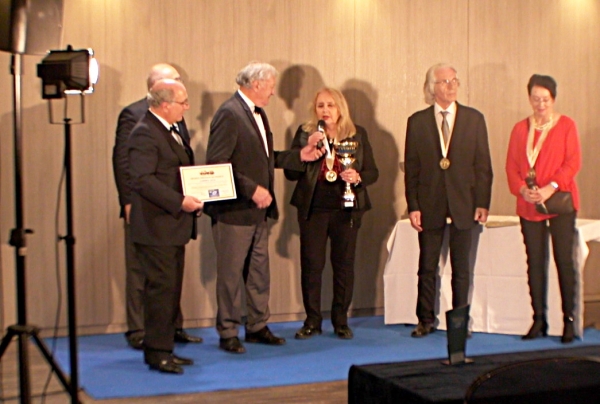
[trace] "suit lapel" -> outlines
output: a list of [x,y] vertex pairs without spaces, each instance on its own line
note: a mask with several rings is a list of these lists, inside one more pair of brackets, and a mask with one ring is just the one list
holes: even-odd
[[436,118],[433,104],[429,109],[429,113],[427,114],[427,118],[424,122],[425,127],[425,133],[431,134],[432,138],[432,142],[437,145],[437,149],[441,157],[442,152]]
[[180,136],[183,142],[186,154],[187,154],[190,161],[190,165],[194,165],[194,156],[193,151],[191,147],[191,141],[189,133],[184,119],[176,123],[180,130]]
[[177,142],[169,130],[149,111],[148,111],[151,121],[154,125],[157,130],[165,139],[170,147],[173,151],[178,157],[182,165],[186,166],[192,164],[193,164],[191,149],[188,143],[187,145],[184,139],[184,146],[183,147]]
[[453,129],[452,134],[452,139],[454,139],[456,135],[460,136],[461,135],[459,134],[463,132],[464,122],[466,122],[462,118],[462,113],[460,103],[459,105],[457,101],[456,105],[457,109],[456,110],[456,115]]
[[[253,113],[250,109],[247,104],[236,91],[235,96],[236,98],[245,112],[250,122],[254,128],[255,132],[265,151],[264,155],[267,156],[266,150],[272,150],[272,139],[271,141],[271,145],[265,145],[263,137],[257,124]],[[261,115],[265,129],[267,140],[269,143],[269,138],[272,137],[270,131],[266,115],[263,110]]]

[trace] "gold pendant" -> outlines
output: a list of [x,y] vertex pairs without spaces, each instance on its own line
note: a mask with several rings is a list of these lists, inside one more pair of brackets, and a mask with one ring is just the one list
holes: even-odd
[[528,172],[528,177],[530,178],[534,178],[536,177],[536,173],[534,168],[530,168]]
[[337,175],[335,171],[331,170],[328,170],[325,176],[327,180],[327,181],[331,182],[335,182],[337,178]]
[[439,163],[440,167],[444,170],[448,169],[450,166],[450,160],[447,158],[442,158]]

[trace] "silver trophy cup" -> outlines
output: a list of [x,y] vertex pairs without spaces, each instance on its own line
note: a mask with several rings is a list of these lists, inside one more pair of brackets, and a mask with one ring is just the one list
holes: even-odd
[[[357,150],[358,146],[358,142],[351,140],[344,140],[335,146],[335,152],[338,157],[341,164],[345,170],[351,167],[355,160],[354,156]],[[343,195],[342,208],[351,208],[355,206],[356,200],[356,196],[352,190],[350,183],[346,182],[345,190]]]

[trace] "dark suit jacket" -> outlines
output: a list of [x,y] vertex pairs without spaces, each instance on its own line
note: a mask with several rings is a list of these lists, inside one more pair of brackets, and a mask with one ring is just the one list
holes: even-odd
[[[356,195],[357,205],[354,211],[358,214],[372,208],[368,195],[366,187],[376,182],[379,174],[368,138],[366,130],[360,126],[356,126],[357,132],[353,138],[359,144],[352,167],[360,174],[361,182],[357,187],[352,187]],[[287,179],[294,181],[298,181],[291,199],[291,204],[297,207],[300,214],[306,219],[308,219],[315,189],[320,172],[322,163],[322,158],[314,162],[306,164],[306,170],[303,172],[285,169],[285,175]],[[303,130],[301,125],[297,131],[292,144],[292,150],[296,149],[298,150],[306,145],[310,134]]]
[[[218,109],[211,123],[208,143],[206,160],[206,164],[232,163],[233,172],[237,195],[237,199],[224,201],[210,202],[205,203],[204,211],[215,220],[234,225],[253,225],[264,221],[266,217],[278,219],[278,210],[274,192],[274,167],[304,170],[304,165],[301,161],[299,151],[289,151],[277,152],[273,151],[273,135],[270,129],[267,117],[263,110],[262,117],[265,128],[269,155],[266,154],[264,142],[252,113],[243,98],[237,92]],[[273,198],[271,205],[266,209],[258,209],[256,205],[252,200],[252,196],[259,185],[269,190]]]
[[409,212],[421,211],[421,221],[423,229],[431,229],[443,227],[448,209],[454,224],[460,229],[467,229],[475,226],[474,215],[476,207],[489,209],[491,198],[491,188],[493,176],[485,120],[482,114],[475,109],[457,104],[457,111],[448,154],[451,165],[447,170],[442,170],[438,163],[443,158],[433,106],[415,113],[408,119],[405,152],[405,192]]
[[[131,189],[129,169],[129,161],[127,140],[132,130],[141,117],[145,115],[149,108],[146,97],[125,107],[119,114],[112,160],[113,162],[113,170],[118,193],[121,210],[120,215],[124,218],[124,206],[131,203]],[[178,123],[181,137],[186,139],[189,144],[190,137],[185,122],[182,121]]]
[[174,246],[185,245],[190,239],[196,237],[195,214],[182,212],[181,207],[183,197],[179,167],[194,164],[193,153],[189,145],[189,139],[184,139],[185,148],[178,144],[170,132],[151,112],[147,111],[132,130],[128,140],[129,162],[131,181],[131,197],[132,207],[130,220],[132,240],[139,244],[161,246]]

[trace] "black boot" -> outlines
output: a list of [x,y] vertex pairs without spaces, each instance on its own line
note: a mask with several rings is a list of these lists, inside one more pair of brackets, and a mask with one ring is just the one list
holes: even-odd
[[563,334],[561,338],[561,342],[564,343],[569,343],[573,342],[574,338],[574,318],[570,316],[566,316],[565,318],[564,316],[564,325]]
[[530,329],[526,335],[522,336],[522,340],[529,340],[537,338],[541,336],[546,337],[547,335],[548,325],[545,316],[534,316],[534,321]]

